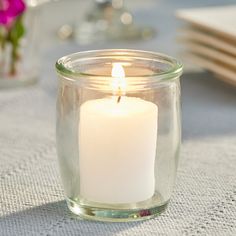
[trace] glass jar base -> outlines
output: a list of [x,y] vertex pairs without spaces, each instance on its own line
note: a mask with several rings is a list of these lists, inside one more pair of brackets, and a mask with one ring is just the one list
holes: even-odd
[[112,222],[123,222],[138,221],[145,220],[156,217],[157,216],[164,212],[167,207],[168,203],[168,201],[160,205],[154,207],[141,209],[118,209],[95,207],[91,206],[83,205],[77,202],[67,198],[66,200],[68,207],[69,208],[71,212],[80,217],[87,220],[99,221]]

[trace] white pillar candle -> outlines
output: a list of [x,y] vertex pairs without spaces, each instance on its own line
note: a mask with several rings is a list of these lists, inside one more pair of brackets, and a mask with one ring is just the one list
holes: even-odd
[[94,202],[115,204],[124,203],[131,203],[144,201],[152,197],[155,191],[155,186],[154,165],[156,153],[158,108],[154,103],[143,100],[139,98],[122,96],[118,103],[117,98],[111,97],[102,99],[90,100],[81,105],[80,111],[79,132],[79,149],[80,181],[80,193],[82,197]]

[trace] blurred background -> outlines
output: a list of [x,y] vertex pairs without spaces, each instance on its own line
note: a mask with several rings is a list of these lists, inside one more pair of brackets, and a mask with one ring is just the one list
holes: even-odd
[[[15,41],[23,48],[17,50],[22,52],[15,56],[16,60],[21,57],[26,61],[18,65],[21,71],[18,75],[18,81],[23,80],[27,77],[34,77],[34,79],[27,78],[29,84],[36,82],[38,77],[48,77],[48,72],[52,72],[54,63],[61,56],[78,51],[90,50],[106,48],[128,48],[154,51],[167,54],[182,60],[185,65],[185,72],[194,71],[199,71],[203,68],[214,71],[217,66],[216,60],[223,55],[224,61],[230,61],[226,66],[227,71],[216,68],[217,76],[235,85],[235,70],[236,66],[235,59],[236,51],[235,44],[236,40],[235,25],[235,0],[201,0],[197,1],[181,0],[145,0],[90,0],[86,1],[78,0],[23,0],[28,7],[23,15],[24,25],[24,33]],[[0,55],[0,63],[3,67],[9,64],[11,50],[9,45]],[[0,80],[0,87],[15,87],[12,82]],[[203,55],[206,60],[212,59],[214,65],[206,65],[202,59]],[[6,73],[0,69],[0,77],[6,77]],[[10,77],[17,77],[13,72]],[[5,32],[3,24],[3,32],[3,37]],[[54,76],[50,74],[51,81]],[[185,55],[190,53],[195,55]]]
[[[187,43],[182,40],[185,28],[191,28],[192,24],[188,20],[178,19],[182,17],[177,17],[179,10],[197,8],[208,8],[211,12],[212,8],[218,6],[223,7],[228,6],[233,8],[234,0],[201,0],[197,1],[181,0],[176,1],[170,0],[135,0],[113,1],[113,5],[118,5],[118,9],[112,10],[118,13],[118,17],[112,14],[113,22],[111,25],[104,25],[104,21],[95,19],[98,14],[101,19],[101,12],[105,12],[112,2],[104,0],[93,0],[87,1],[77,0],[57,1],[48,2],[41,7],[40,19],[41,27],[40,42],[42,49],[42,59],[45,55],[50,56],[53,63],[60,56],[77,51],[89,50],[105,48],[129,48],[155,51],[167,54],[182,60],[185,65],[185,72],[199,71],[203,68],[202,63],[197,63],[185,54],[187,47]],[[97,22],[97,27],[101,27],[102,30],[107,27],[114,28],[122,21],[123,13],[128,13],[125,20],[135,26],[131,30],[138,32],[128,35],[127,32],[130,28],[126,28],[120,33],[121,37],[103,37],[98,33],[93,37],[91,26],[94,22]],[[229,42],[230,45],[234,46],[236,41],[230,42],[224,39],[223,41]],[[206,35],[212,35],[211,31],[207,28]],[[120,14],[119,4],[123,6]],[[236,21],[232,17],[231,24]],[[231,57],[235,60],[235,54]],[[223,18],[218,17],[218,21]],[[198,30],[193,27],[193,31]],[[221,42],[224,37],[220,37]],[[88,21],[92,22],[89,26]]]

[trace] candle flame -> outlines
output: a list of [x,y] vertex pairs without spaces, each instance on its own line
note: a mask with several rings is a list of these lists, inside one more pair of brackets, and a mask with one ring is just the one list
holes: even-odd
[[113,92],[114,95],[118,95],[118,102],[120,101],[120,97],[123,95],[125,95],[126,88],[126,84],[125,73],[123,66],[119,63],[113,63],[112,68],[112,82],[111,84]]
[[112,66],[112,77],[115,78],[123,78],[125,77],[125,73],[123,67],[120,63],[113,63]]

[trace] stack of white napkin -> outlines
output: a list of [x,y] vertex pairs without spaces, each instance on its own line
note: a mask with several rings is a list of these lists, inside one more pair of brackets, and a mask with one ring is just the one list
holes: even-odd
[[185,9],[177,11],[177,17],[185,21],[187,25],[180,31],[181,33],[179,38],[184,44],[187,52],[186,54],[188,59],[205,69],[209,70],[215,73],[217,77],[229,83],[236,85],[236,5],[229,5],[231,6],[212,7],[193,9]]

